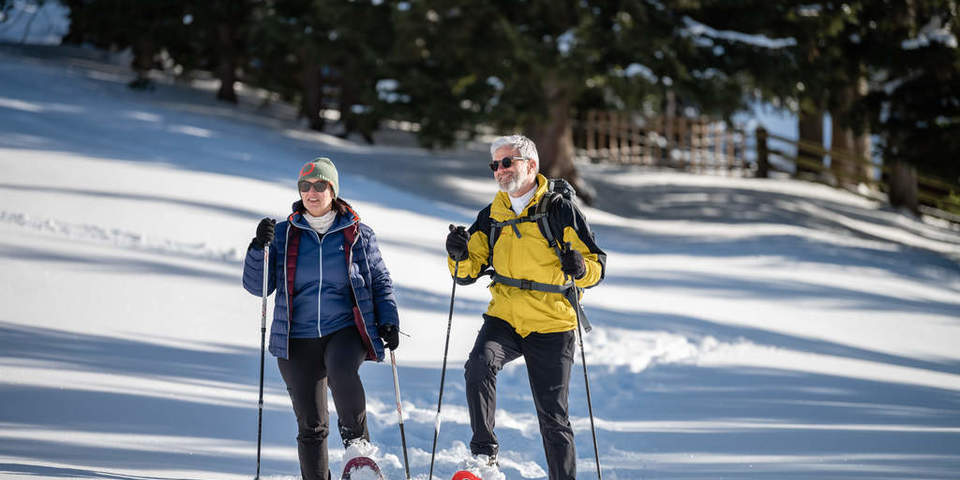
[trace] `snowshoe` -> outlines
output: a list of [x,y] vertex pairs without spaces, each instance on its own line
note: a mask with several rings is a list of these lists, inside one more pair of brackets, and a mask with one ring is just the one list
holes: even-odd
[[375,461],[368,457],[359,456],[351,459],[345,464],[341,480],[386,480]]

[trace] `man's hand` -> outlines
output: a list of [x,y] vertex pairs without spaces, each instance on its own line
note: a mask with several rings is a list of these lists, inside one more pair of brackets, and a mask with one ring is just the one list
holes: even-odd
[[385,347],[391,350],[395,350],[399,344],[399,331],[396,325],[390,324],[379,325],[378,332],[384,343]]
[[562,269],[565,274],[570,275],[575,279],[579,279],[586,275],[586,269],[584,259],[580,252],[569,247],[561,252],[561,259]]
[[449,256],[455,261],[461,261],[467,259],[469,254],[468,247],[469,235],[467,232],[465,227],[461,226],[455,227],[451,224],[449,227],[450,231],[446,240],[446,249]]

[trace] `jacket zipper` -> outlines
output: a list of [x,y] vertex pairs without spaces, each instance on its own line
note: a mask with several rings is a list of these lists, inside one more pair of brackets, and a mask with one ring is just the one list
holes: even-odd
[[[323,257],[322,245],[323,239],[332,233],[335,233],[348,227],[355,222],[352,222],[335,230],[328,230],[322,239],[317,232],[311,228],[304,228],[291,221],[290,224],[293,227],[308,230],[315,235],[318,240],[319,247],[318,251],[319,259],[319,275],[317,313],[317,332],[319,337],[323,336],[320,330],[320,316],[322,300]],[[289,343],[290,333],[292,326],[292,304],[288,308],[288,328],[287,343],[289,349]],[[352,280],[350,282],[350,273],[348,268],[346,274],[348,282],[353,292]],[[284,276],[286,280],[286,261],[284,261]],[[288,227],[287,238],[289,241],[289,229]],[[286,251],[283,259],[286,260]],[[352,255],[352,244],[351,246],[351,257]]]
[[283,276],[282,283],[284,287],[285,295],[285,300],[287,304],[287,312],[288,310],[287,321],[286,350],[287,358],[289,358],[290,351],[289,347],[291,334],[292,322],[292,292],[289,292],[288,278],[287,273],[287,249],[289,242],[291,229],[288,227],[285,233],[284,254],[282,259],[283,271]]

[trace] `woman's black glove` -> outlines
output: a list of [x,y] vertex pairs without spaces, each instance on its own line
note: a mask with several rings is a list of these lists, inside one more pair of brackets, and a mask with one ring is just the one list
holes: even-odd
[[455,227],[451,224],[449,227],[450,231],[446,240],[446,249],[449,256],[455,261],[461,261],[467,259],[469,254],[468,247],[469,235],[467,232],[465,227],[461,226]]
[[256,236],[252,241],[252,246],[260,250],[262,250],[266,244],[270,243],[274,238],[276,220],[269,218],[263,218],[257,226]]
[[561,253],[562,269],[564,273],[570,275],[575,279],[581,279],[586,273],[586,269],[584,259],[581,253],[577,250],[570,248],[568,248]]
[[379,325],[378,332],[384,343],[385,347],[391,350],[395,350],[399,344],[399,331],[396,325],[390,324]]

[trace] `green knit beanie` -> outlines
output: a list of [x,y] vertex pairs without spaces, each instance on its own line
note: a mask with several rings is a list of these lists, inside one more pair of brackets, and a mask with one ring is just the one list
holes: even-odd
[[333,189],[333,196],[338,198],[339,194],[338,173],[336,167],[330,159],[325,157],[319,157],[305,164],[301,169],[299,175],[298,182],[302,180],[307,180],[320,179],[330,183]]

